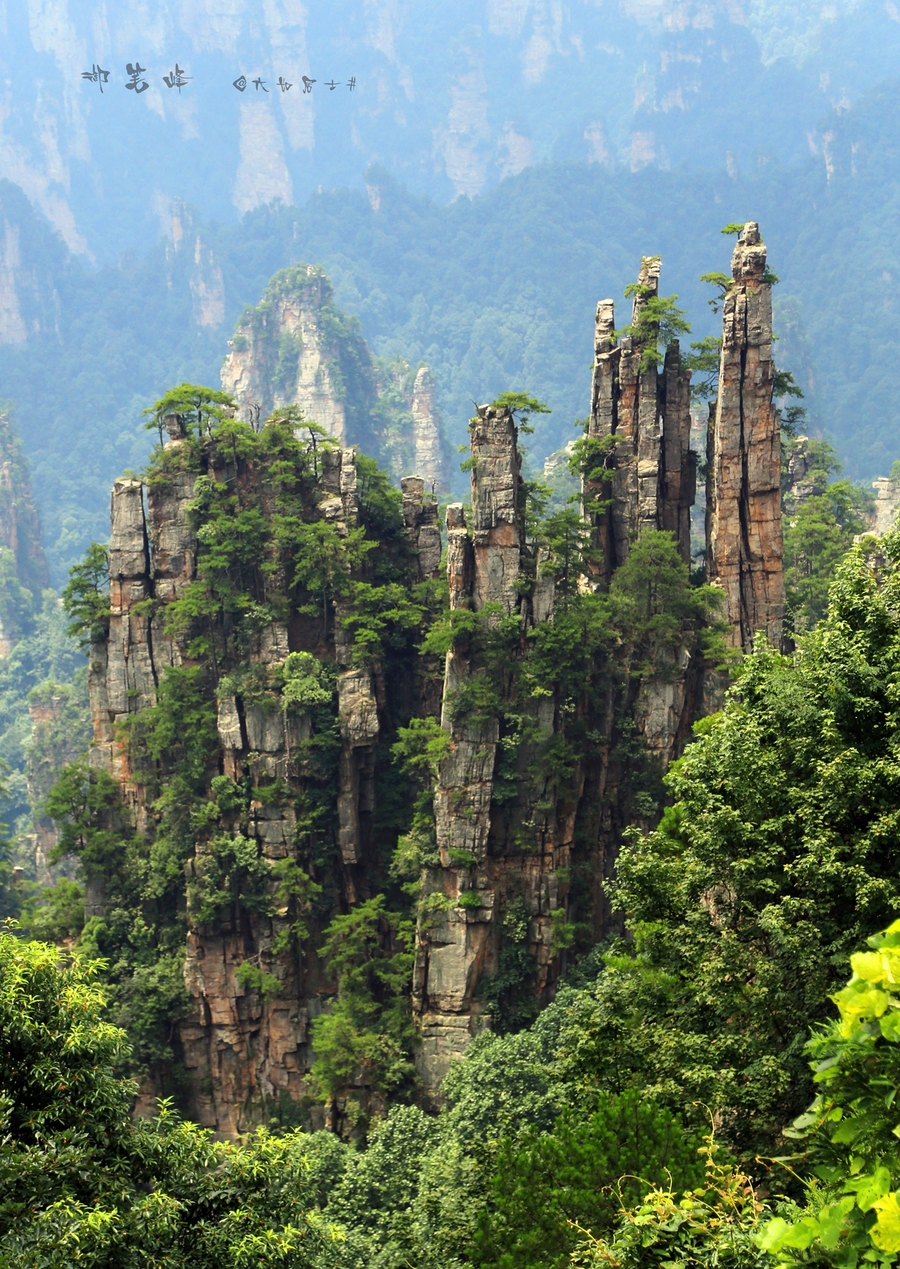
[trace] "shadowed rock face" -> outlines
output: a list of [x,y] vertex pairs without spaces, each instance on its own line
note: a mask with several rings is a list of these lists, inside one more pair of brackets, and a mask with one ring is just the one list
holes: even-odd
[[733,282],[725,296],[723,310],[723,337],[717,402],[708,437],[707,536],[707,565],[709,580],[724,589],[730,643],[749,651],[756,633],[762,631],[777,648],[781,646],[784,600],[780,475],[780,426],[773,400],[772,309],[770,284],[767,279],[766,250],[755,221],[746,223],[732,257]]

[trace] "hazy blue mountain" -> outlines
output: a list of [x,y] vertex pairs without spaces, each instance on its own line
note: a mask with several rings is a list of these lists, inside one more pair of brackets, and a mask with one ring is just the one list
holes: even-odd
[[165,233],[147,251],[123,253],[116,264],[94,269],[72,254],[18,187],[0,184],[0,397],[9,398],[32,465],[51,564],[58,579],[91,538],[106,536],[110,481],[125,467],[139,467],[149,447],[140,411],[171,384],[187,377],[215,383],[234,323],[245,304],[256,303],[275,270],[300,260],[324,265],[334,283],[338,304],[359,317],[371,351],[433,366],[450,441],[462,441],[471,403],[512,387],[536,392],[554,407],[532,440],[536,460],[572,436],[571,424],[587,410],[593,311],[599,297],[621,297],[644,252],[663,254],[663,291],[680,295],[698,337],[717,329],[699,273],[727,269],[732,243],[718,232],[726,221],[759,218],[781,286],[776,289],[781,364],[794,368],[809,393],[812,428],[833,438],[852,476],[868,479],[887,471],[900,450],[895,388],[899,327],[897,222],[900,193],[900,80],[872,90],[823,126],[816,149],[793,163],[766,162],[748,172],[612,168],[581,162],[535,164],[475,198],[445,204],[407,190],[385,167],[368,169],[368,191],[350,188],[312,195],[300,206],[271,205],[248,212],[240,222],[218,223],[178,203],[169,210]]
[[[315,189],[360,184],[369,162],[380,162],[411,191],[445,201],[459,194],[474,196],[534,163],[551,160],[676,169],[682,165],[743,174],[765,161],[795,162],[820,142],[821,120],[900,69],[900,10],[884,0],[749,0],[458,0],[452,5],[423,0],[339,0],[309,6],[293,0],[162,3],[30,0],[0,5],[0,174],[22,187],[75,250],[109,262],[121,248],[152,242],[179,196],[223,222],[270,201],[301,202]],[[127,89],[128,64],[144,67],[145,92]],[[163,83],[179,66],[187,78],[182,89]],[[98,68],[110,73],[107,82],[82,78]],[[243,93],[232,86],[241,74],[247,81]],[[303,76],[317,82],[303,93]]]

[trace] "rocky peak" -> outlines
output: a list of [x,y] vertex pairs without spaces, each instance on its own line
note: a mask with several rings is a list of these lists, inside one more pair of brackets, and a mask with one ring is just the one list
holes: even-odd
[[900,477],[892,476],[877,478],[872,485],[875,495],[874,506],[868,518],[871,532],[879,536],[883,536],[895,528],[900,504]]
[[755,222],[747,222],[735,248],[732,263],[734,281],[726,293],[723,306],[723,335],[717,404],[708,436],[707,536],[707,567],[710,580],[724,589],[727,617],[732,645],[749,651],[756,633],[762,631],[777,648],[781,646],[784,605],[783,554],[781,519],[781,461],[779,416],[773,402],[772,299],[766,272],[766,249]]
[[257,306],[245,311],[238,324],[221,371],[222,388],[233,396],[243,417],[266,417],[274,410],[295,406],[342,445],[358,445],[381,460],[397,481],[412,469],[432,491],[447,488],[446,460],[434,376],[426,365],[414,372],[404,359],[378,362],[372,357],[355,318],[346,316],[336,305],[330,281],[321,267],[302,264],[274,275]]
[[448,487],[448,480],[441,425],[436,403],[436,385],[434,377],[429,367],[422,365],[416,373],[410,409],[413,421],[414,470],[424,480],[427,487],[435,492],[445,492]]
[[316,422],[342,444],[363,440],[376,394],[374,366],[356,323],[340,314],[334,304],[332,286],[321,267],[303,264],[279,272],[269,283],[257,308],[247,310],[240,320],[221,371],[222,388],[234,397],[243,415],[258,409],[263,418],[279,407],[299,406],[305,417]]
[[196,218],[191,208],[180,199],[174,199],[171,206],[169,240],[165,249],[169,287],[173,286],[173,275],[178,274],[183,280],[185,273],[192,300],[192,313],[197,326],[214,331],[221,327],[225,319],[225,288],[223,271],[212,247],[204,238],[196,224]]
[[[631,543],[643,528],[667,529],[675,533],[683,557],[690,558],[690,508],[694,502],[696,457],[690,449],[690,372],[683,370],[677,341],[667,351],[662,375],[633,334],[616,345],[614,303],[609,298],[598,303],[595,321],[595,350],[589,436],[609,444],[607,468],[612,474],[609,486],[601,479],[591,491],[602,504],[611,498],[609,508],[596,519],[597,540],[605,561],[604,571],[607,578],[627,558]],[[632,309],[632,326],[636,327],[649,299],[657,296],[662,266],[659,256],[642,258]]]

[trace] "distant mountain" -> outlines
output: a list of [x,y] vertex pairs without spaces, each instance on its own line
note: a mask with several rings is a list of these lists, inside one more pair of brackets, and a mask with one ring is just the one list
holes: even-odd
[[896,248],[900,187],[900,80],[874,89],[833,119],[802,160],[760,165],[751,172],[611,168],[582,162],[536,164],[476,198],[445,204],[408,192],[385,167],[368,169],[369,191],[346,189],[311,196],[301,207],[260,207],[235,224],[215,224],[182,204],[172,205],[164,234],[145,253],[125,253],[116,265],[93,269],[73,255],[18,188],[0,183],[0,399],[8,398],[29,459],[52,571],[58,581],[91,539],[105,536],[109,487],[122,468],[141,466],[149,446],[140,412],[173,383],[186,379],[217,385],[229,339],[246,304],[255,305],[275,272],[303,261],[326,270],[338,308],[355,317],[374,357],[430,366],[448,440],[461,444],[471,406],[509,388],[537,393],[553,407],[530,440],[535,463],[572,438],[572,422],[587,412],[593,312],[599,298],[616,297],[619,321],[628,309],[621,295],[644,253],[662,254],[662,291],[679,295],[699,337],[715,329],[701,272],[727,269],[732,244],[718,232],[726,222],[759,219],[780,284],[776,289],[777,360],[795,371],[808,394],[811,429],[832,437],[852,477],[865,480],[888,472],[900,449],[895,380],[900,354],[900,259]]
[[900,75],[900,9],[882,0],[748,0],[471,0],[439,5],[426,0],[336,0],[311,6],[292,0],[147,6],[134,0],[99,7],[91,0],[34,0],[0,8],[0,174],[25,189],[74,252],[111,262],[122,248],[145,246],[167,222],[172,199],[181,198],[224,222],[275,199],[300,203],[314,190],[362,184],[366,166],[378,161],[411,191],[441,200],[481,194],[504,177],[549,160],[676,169],[683,165],[746,174],[762,162],[795,161],[821,142],[821,122],[888,76]]

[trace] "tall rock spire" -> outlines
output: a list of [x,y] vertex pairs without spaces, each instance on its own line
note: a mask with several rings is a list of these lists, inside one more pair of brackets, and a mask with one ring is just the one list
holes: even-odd
[[[690,372],[683,370],[677,340],[668,347],[662,374],[651,355],[648,341],[656,342],[657,330],[651,326],[643,340],[633,333],[615,342],[613,300],[598,303],[595,327],[595,355],[589,435],[598,440],[612,439],[607,465],[612,473],[609,485],[599,480],[593,493],[602,501],[609,500],[609,510],[598,518],[598,543],[604,554],[607,577],[627,558],[631,542],[644,528],[666,529],[675,533],[683,558],[690,559],[690,512],[695,490],[695,457],[689,448],[690,428]],[[648,302],[658,295],[661,264],[659,256],[642,258],[632,313],[632,331],[636,329]]]
[[784,602],[780,477],[780,422],[773,401],[772,313],[771,286],[767,278],[767,253],[756,223],[748,221],[740,235],[732,257],[733,282],[725,295],[718,398],[708,437],[707,560],[709,579],[725,591],[730,644],[749,651],[756,633],[762,631],[777,648],[781,644]]
[[436,386],[434,376],[428,366],[420,366],[415,377],[410,410],[413,418],[414,470],[424,481],[426,487],[442,492],[448,488],[448,482],[440,419],[436,404]]

